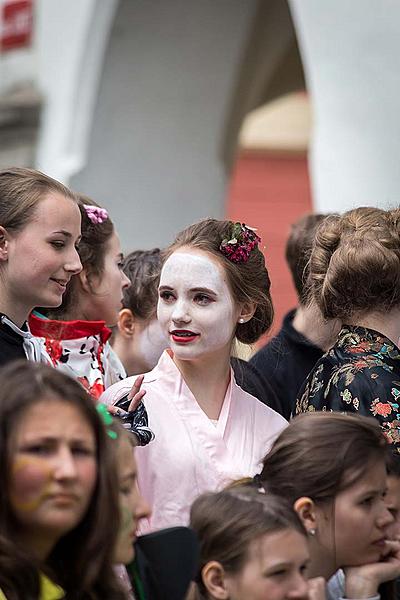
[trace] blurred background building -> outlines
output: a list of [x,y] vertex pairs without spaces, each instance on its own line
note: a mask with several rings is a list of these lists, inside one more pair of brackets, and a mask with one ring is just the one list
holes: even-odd
[[[396,0],[337,0],[322,2],[313,0],[269,0],[0,0],[0,166],[13,164],[37,167],[110,208],[125,250],[166,245],[178,230],[203,216],[228,217],[259,226],[272,279],[277,318],[293,304],[295,298],[283,258],[283,249],[290,223],[314,207],[321,213],[363,204],[398,204],[400,181],[396,162],[400,143],[397,103],[400,86],[396,57],[400,25],[400,6]],[[312,186],[309,182],[307,161],[310,146]]]

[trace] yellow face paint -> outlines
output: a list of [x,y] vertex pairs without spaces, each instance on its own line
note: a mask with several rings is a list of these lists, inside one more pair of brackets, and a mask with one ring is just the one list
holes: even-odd
[[[12,505],[22,511],[33,511],[38,507],[49,490],[54,470],[49,467],[48,463],[40,458],[23,456],[15,459],[12,468],[12,478],[15,485],[11,488],[10,498]],[[25,484],[24,489],[20,489],[18,483],[20,479],[31,482],[31,486]]]

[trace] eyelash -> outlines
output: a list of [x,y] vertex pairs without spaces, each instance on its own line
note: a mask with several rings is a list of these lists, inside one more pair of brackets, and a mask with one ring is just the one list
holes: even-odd
[[197,294],[194,298],[194,299],[198,304],[203,305],[207,305],[213,301],[210,297],[204,294]]
[[364,506],[370,506],[372,503],[374,499],[373,497],[369,497],[362,500],[361,503]]
[[[196,303],[202,306],[206,306],[212,302],[214,300],[205,294],[196,294],[193,299]],[[168,291],[164,291],[160,293],[160,298],[166,302],[172,302],[175,298],[174,294]]]
[[65,243],[61,241],[53,241],[49,243],[58,250],[64,249],[63,248],[65,247]]
[[[47,455],[52,454],[55,450],[54,446],[43,445],[37,444],[39,445],[33,445],[22,449],[22,451],[27,453],[41,455]],[[77,447],[71,447],[71,453],[75,455],[86,456],[93,456],[94,452],[89,448]]]
[[176,297],[171,293],[173,292],[164,291],[160,293],[160,298],[166,302],[172,301]]

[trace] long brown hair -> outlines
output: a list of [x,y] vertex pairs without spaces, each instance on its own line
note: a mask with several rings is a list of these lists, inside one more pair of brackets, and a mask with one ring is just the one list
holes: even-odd
[[3,491],[0,497],[0,588],[9,600],[37,600],[39,593],[38,565],[15,540],[14,531],[15,518],[7,492],[10,487],[11,440],[18,422],[29,407],[47,398],[53,398],[75,406],[93,430],[96,442],[96,454],[98,474],[95,489],[86,514],[79,524],[59,540],[45,564],[41,566],[66,591],[66,598],[99,600],[103,598],[124,599],[123,595],[112,569],[112,554],[118,529],[119,515],[115,466],[108,445],[108,439],[102,422],[91,399],[79,383],[47,365],[25,361],[18,361],[6,365],[0,372],[0,453],[2,457],[0,464],[0,484]]
[[199,573],[187,600],[202,600],[208,598],[201,574],[205,565],[212,560],[218,561],[223,567],[226,572],[233,573],[239,572],[246,560],[250,543],[264,534],[277,532],[286,529],[293,529],[306,537],[306,532],[298,516],[285,500],[269,494],[264,494],[249,485],[227,489],[217,493],[205,494],[196,499],[191,508],[190,525],[197,534],[200,542],[200,550]]
[[263,254],[259,248],[255,247],[250,253],[247,261],[237,263],[230,260],[219,251],[222,240],[232,238],[234,223],[230,221],[223,221],[212,219],[205,219],[188,227],[177,235],[176,240],[164,251],[164,259],[168,258],[173,252],[182,247],[189,247],[204,251],[212,255],[224,269],[235,302],[239,303],[246,302],[252,302],[257,306],[252,318],[247,323],[239,323],[236,328],[235,337],[241,342],[248,344],[254,343],[264,333],[271,327],[273,319],[273,307],[270,292],[270,281]]

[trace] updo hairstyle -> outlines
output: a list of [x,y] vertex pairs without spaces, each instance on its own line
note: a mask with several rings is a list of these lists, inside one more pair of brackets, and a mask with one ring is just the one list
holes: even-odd
[[350,211],[341,216],[333,215],[325,218],[317,230],[310,261],[310,286],[311,294],[326,319],[339,319],[344,322],[356,313],[365,313],[372,311],[386,312],[400,305],[400,210],[387,211],[375,208],[361,207]]
[[163,254],[164,261],[174,252],[179,249],[185,247],[197,249],[210,254],[217,260],[224,270],[235,302],[239,303],[252,302],[257,306],[252,318],[246,323],[239,323],[236,328],[235,337],[244,344],[251,344],[257,341],[261,335],[271,327],[274,313],[270,291],[270,281],[262,252],[257,246],[251,251],[246,262],[235,263],[228,259],[220,250],[221,242],[225,239],[231,239],[234,224],[230,221],[223,221],[212,219],[205,219],[188,227],[177,235],[176,239],[166,250]]

